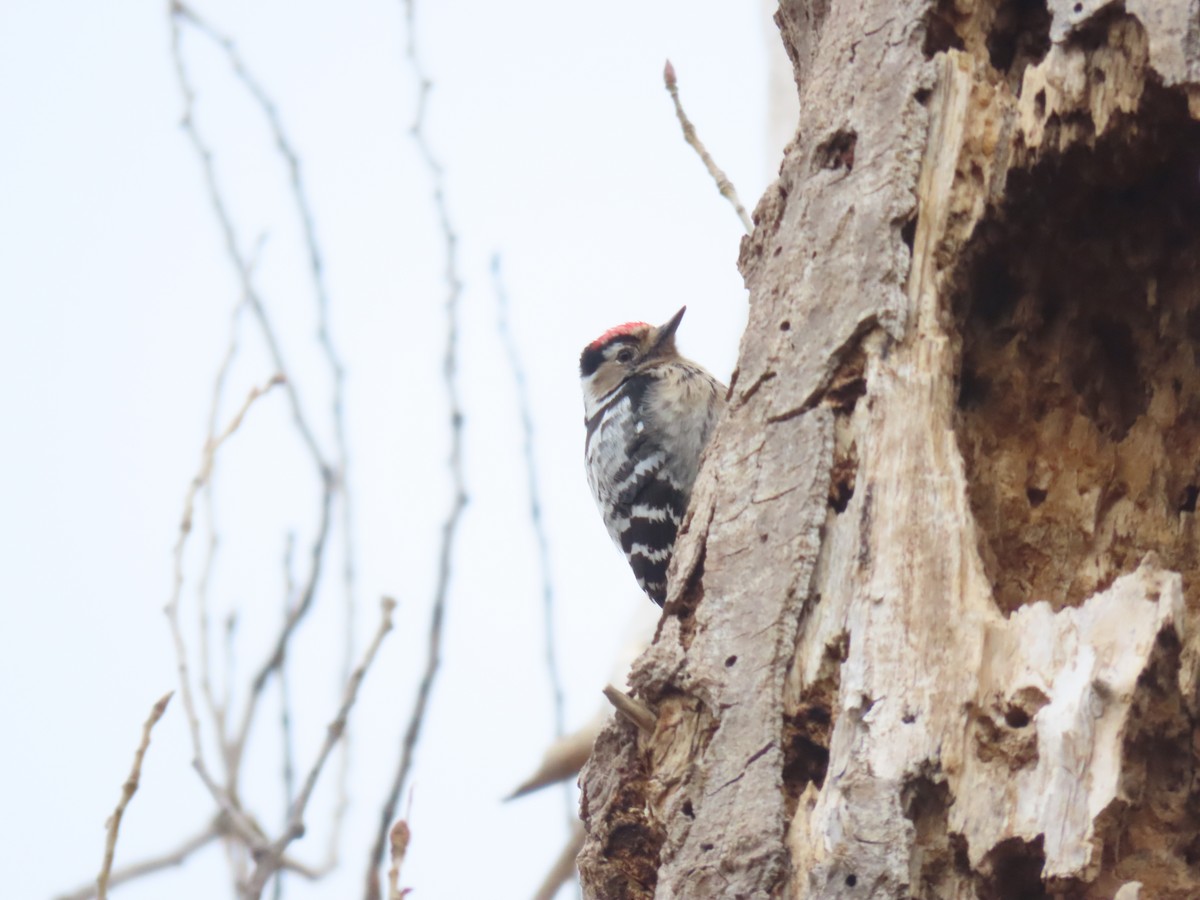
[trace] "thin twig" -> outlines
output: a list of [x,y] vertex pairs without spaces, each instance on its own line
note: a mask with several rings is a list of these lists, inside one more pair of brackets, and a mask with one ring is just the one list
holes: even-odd
[[[551,693],[554,737],[561,740],[565,733],[564,694],[556,651],[555,598],[548,539],[543,517],[536,459],[533,418],[526,377],[518,348],[509,324],[509,302],[502,276],[499,255],[493,257],[491,270],[498,311],[497,324],[516,389],[523,440],[523,453],[526,471],[530,518],[537,546],[542,591],[544,664]],[[568,826],[576,820],[571,787],[568,783],[564,787]]]
[[[280,668],[278,681],[279,687],[280,720],[285,820],[295,795],[294,741],[291,712],[292,706],[286,661]],[[284,594],[283,610],[285,619],[294,597],[295,585],[292,570],[292,558],[295,541],[294,533],[288,532],[283,558]],[[277,872],[273,881],[273,900],[281,900],[283,893],[283,881],[282,872]]]
[[[244,64],[231,39],[221,34],[182,2],[175,0],[172,6],[172,45],[177,75],[185,102],[184,128],[201,160],[212,206],[224,235],[227,252],[240,278],[245,295],[276,368],[286,376],[288,371],[276,333],[260,295],[254,287],[247,258],[241,253],[229,210],[217,183],[212,153],[201,137],[194,123],[195,92],[184,64],[180,44],[180,21],[188,22],[223,49],[237,75],[262,108],[292,174],[300,214],[304,224],[312,268],[318,292],[319,335],[335,377],[335,433],[341,418],[341,391],[337,384],[343,368],[332,347],[327,324],[327,294],[310,211],[300,184],[298,158],[284,135],[275,107]],[[259,701],[268,681],[282,666],[290,639],[311,608],[320,577],[331,529],[332,508],[336,493],[345,501],[345,460],[340,458],[336,467],[330,464],[320,447],[291,380],[284,381],[294,424],[313,460],[322,484],[320,523],[310,551],[309,569],[299,599],[288,614],[270,653],[256,671],[238,729],[229,742],[226,754],[230,764],[229,783],[235,785]],[[352,561],[342,574],[349,592],[352,588],[353,572]],[[335,806],[335,819],[340,820],[346,805],[343,797]],[[347,599],[348,623],[352,617],[352,600]],[[345,557],[352,558],[352,546],[347,540]],[[344,451],[344,428],[338,445]]]
[[381,602],[380,624],[361,661],[346,684],[341,704],[334,719],[327,727],[325,740],[308,772],[292,805],[287,823],[281,835],[257,861],[257,867],[245,890],[246,895],[257,897],[268,879],[277,871],[285,849],[294,840],[305,834],[304,815],[317,781],[333,749],[345,733],[348,717],[356,701],[359,689],[383,640],[393,627],[392,614],[397,603],[391,597],[384,597]]
[[193,766],[222,809],[232,817],[234,827],[253,847],[262,839],[257,828],[233,805],[227,792],[218,785],[209,772],[204,758],[198,717],[192,690],[187,651],[179,618],[179,605],[183,582],[183,559],[185,547],[192,528],[196,495],[210,477],[218,449],[238,430],[252,405],[275,386],[284,383],[281,375],[275,375],[262,387],[252,389],[241,407],[216,439],[207,441],[201,457],[201,463],[186,493],[178,538],[173,552],[174,562],[173,590],[165,609],[174,643],[179,674],[181,697],[189,727],[193,750]]
[[438,567],[429,627],[426,665],[417,689],[416,697],[402,741],[400,756],[390,789],[383,806],[367,865],[365,895],[370,900],[379,900],[381,893],[379,869],[383,861],[389,832],[403,787],[408,777],[440,662],[442,634],[452,569],[454,543],[460,521],[467,502],[462,459],[463,414],[459,397],[458,366],[459,305],[462,288],[457,262],[457,237],[451,223],[445,197],[444,172],[432,150],[425,132],[425,114],[432,83],[419,58],[416,45],[414,0],[404,0],[407,35],[406,59],[418,86],[417,111],[410,132],[424,162],[433,186],[433,197],[445,249],[444,278],[447,292],[445,301],[446,331],[442,371],[449,411],[450,447],[448,467],[452,488],[450,507],[442,527]]
[[[339,680],[342,684],[349,677],[354,659],[353,637],[357,603],[352,498],[348,483],[349,456],[344,413],[345,367],[332,339],[330,325],[330,299],[314,217],[303,179],[300,158],[284,127],[276,106],[262,85],[250,71],[234,42],[189,8],[181,5],[180,13],[224,52],[235,75],[258,105],[272,133],[277,149],[288,167],[291,192],[301,224],[317,306],[317,338],[332,377],[331,412],[335,445],[335,461],[331,475],[340,489],[343,561],[342,576],[345,610],[343,657]],[[350,738],[348,734],[340,746],[338,793],[330,836],[329,865],[335,864],[338,856],[337,844],[348,803],[348,767]],[[325,465],[313,442],[312,448],[319,465]]]
[[[215,728],[219,745],[224,748],[227,706],[217,702],[213,688],[211,675],[210,626],[208,597],[211,578],[214,570],[219,541],[216,529],[211,479],[206,479],[201,496],[204,508],[204,516],[207,539],[205,560],[198,578],[196,591],[199,644],[198,678],[201,693]],[[238,349],[238,329],[241,313],[245,306],[244,295],[236,304],[230,323],[230,335],[226,352],[219,367],[214,383],[207,427],[207,441],[215,440],[219,412],[227,378]]]
[[[241,250],[231,215],[217,182],[212,151],[199,134],[194,120],[195,92],[183,60],[180,21],[186,21],[223,46],[232,44],[215,31],[180,0],[174,0],[171,7],[172,49],[178,81],[184,97],[185,108],[182,125],[201,161],[211,204],[225,240],[227,253],[237,273],[247,300],[260,325],[261,332],[276,369],[286,375],[290,371],[285,364],[279,343],[261,297],[252,282],[249,259]],[[294,424],[314,459],[318,461],[327,480],[332,480],[333,475],[306,416],[297,390],[291,382],[287,382],[286,390]]]
[[125,811],[139,785],[143,761],[150,743],[152,729],[163,715],[174,692],[169,692],[154,704],[148,717],[143,726],[141,741],[135,753],[134,761],[129,775],[122,787],[121,796],[114,811],[106,823],[107,833],[102,867],[97,878],[97,897],[101,900],[106,900],[120,825]]
[[[199,645],[199,677],[200,691],[213,724],[222,754],[227,746],[228,702],[231,688],[230,671],[226,668],[222,702],[218,703],[212,686],[210,640],[209,589],[219,546],[213,497],[213,479],[205,480],[201,495],[207,540],[205,559],[197,581],[196,595]],[[226,353],[219,365],[212,392],[206,434],[209,441],[215,440],[228,376],[238,352],[241,317],[249,302],[244,293],[239,299],[232,312]],[[256,269],[266,235],[260,235],[248,259],[251,272]]]
[[[347,452],[343,416],[343,368],[330,336],[329,303],[311,210],[303,190],[298,157],[284,135],[278,115],[263,90],[251,76],[228,38],[220,35],[179,0],[170,0],[171,53],[183,101],[182,126],[200,162],[209,198],[242,291],[227,352],[214,386],[207,441],[199,470],[188,491],[174,552],[174,579],[166,609],[180,673],[180,689],[193,748],[193,767],[220,809],[214,825],[178,852],[185,854],[216,836],[233,838],[226,842],[243,897],[260,896],[262,885],[250,886],[244,876],[246,860],[254,859],[256,879],[262,871],[288,870],[312,879],[324,871],[288,858],[282,850],[296,835],[295,820],[306,804],[309,796],[297,797],[289,809],[287,833],[273,843],[242,806],[238,790],[238,774],[257,705],[271,676],[282,669],[290,639],[314,601],[331,531],[331,507],[340,495],[345,546],[343,579],[346,591],[346,656],[343,669],[347,681],[352,657],[353,609],[353,542],[345,486]],[[229,738],[228,725],[232,678],[232,641],[235,616],[231,612],[226,633],[226,674],[221,702],[217,702],[211,672],[207,591],[218,544],[212,506],[211,480],[216,450],[236,431],[256,398],[276,384],[284,387],[296,431],[310,454],[321,485],[320,524],[309,555],[308,572],[286,613],[284,625],[266,661],[256,671],[236,736]],[[291,173],[293,191],[304,232],[317,299],[318,339],[334,379],[332,414],[337,452],[333,466],[324,454],[284,361],[282,349],[264,303],[253,282],[258,245],[249,253],[241,249],[229,207],[217,181],[213,152],[200,135],[195,120],[196,93],[185,64],[181,43],[183,26],[188,24],[224,49],[235,74],[261,106]],[[199,682],[226,769],[224,783],[219,783],[207,765],[179,611],[183,584],[183,553],[194,524],[197,492],[202,490],[209,533],[207,554],[197,587],[201,653]],[[214,432],[228,371],[237,348],[238,315],[244,305],[253,313],[278,374],[264,388],[253,391],[223,433]],[[343,743],[345,714],[338,735],[320,755],[319,773],[334,743]],[[345,807],[344,796],[334,814],[339,822]],[[336,857],[336,822],[330,852]],[[183,857],[173,853],[162,859],[181,861]]]
[[719,191],[734,207],[747,233],[753,233],[753,223],[739,199],[735,189],[723,171],[717,166],[698,136],[693,125],[684,111],[679,98],[675,71],[669,59],[664,66],[664,82],[673,102],[676,113],[682,127],[684,138],[700,157],[710,175],[715,181]]

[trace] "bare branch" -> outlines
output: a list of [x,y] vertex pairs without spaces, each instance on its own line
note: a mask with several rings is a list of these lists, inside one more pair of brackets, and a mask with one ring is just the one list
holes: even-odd
[[445,198],[444,173],[424,133],[427,99],[432,83],[425,71],[416,49],[414,0],[404,0],[407,33],[406,58],[418,86],[418,103],[411,134],[424,162],[433,187],[433,196],[445,249],[444,279],[446,286],[446,340],[443,359],[443,379],[448,402],[451,445],[448,466],[452,489],[450,508],[443,524],[437,576],[429,629],[426,665],[418,687],[415,702],[403,737],[399,762],[383,807],[367,865],[365,895],[372,900],[380,900],[381,888],[378,870],[383,861],[387,839],[402,789],[410,770],[430,697],[440,663],[442,633],[451,575],[454,544],[460,520],[467,502],[462,459],[463,414],[459,396],[457,347],[459,327],[458,310],[462,287],[457,260],[457,238],[451,223]]
[[[249,261],[240,250],[230,214],[217,182],[211,152],[196,129],[193,116],[195,93],[184,65],[180,43],[180,22],[188,22],[223,50],[235,74],[261,108],[290,172],[293,197],[302,223],[318,307],[318,338],[334,379],[332,413],[337,451],[336,463],[331,465],[318,443],[298,395],[290,380],[285,383],[295,426],[310,453],[322,484],[320,523],[310,553],[309,570],[298,600],[287,616],[270,653],[257,670],[237,731],[226,743],[229,785],[236,784],[239,769],[260,698],[270,677],[280,671],[291,636],[312,607],[330,535],[335,495],[341,495],[346,623],[342,671],[344,680],[353,655],[354,581],[352,519],[346,487],[347,456],[343,409],[343,366],[333,346],[328,321],[329,302],[311,208],[303,188],[298,157],[284,131],[277,110],[258,81],[250,73],[232,41],[179,0],[172,5],[172,45],[178,79],[185,99],[184,127],[202,163],[211,203],[225,238],[227,253],[239,276],[247,302],[255,316],[269,352],[279,372],[288,373],[276,332],[260,295],[253,286]],[[337,860],[337,843],[347,804],[348,759],[344,756],[339,769],[339,784],[329,854],[331,864]]]
[[[282,773],[285,801],[289,809],[295,795],[295,771],[290,689],[286,664],[281,664],[279,681],[280,699],[280,723],[282,750]],[[292,573],[292,557],[295,541],[294,533],[289,533],[286,540],[283,563],[284,573],[284,616],[286,621],[295,591],[294,579]]]
[[[603,724],[607,721],[607,717],[597,717],[583,727],[555,741],[545,752],[538,768],[503,800],[510,801],[526,795],[551,784],[573,781],[587,760]],[[579,820],[572,807],[571,825]]]
[[[227,253],[239,277],[244,294],[259,324],[262,335],[277,370],[285,375],[290,371],[285,364],[276,333],[260,296],[252,281],[250,259],[240,248],[232,217],[217,182],[212,151],[200,136],[194,121],[195,91],[183,60],[180,21],[186,21],[224,45],[232,46],[228,39],[219,36],[185,4],[176,0],[171,7],[172,50],[178,81],[183,94],[185,107],[182,125],[202,164],[210,201],[225,240]],[[289,380],[285,385],[294,424],[313,457],[319,463],[325,481],[333,481],[333,475],[305,414],[296,388]]]
[[[96,889],[103,896],[108,884],[182,861],[193,849],[223,836],[243,897],[261,895],[260,873],[287,870],[312,879],[326,872],[288,858],[282,850],[303,831],[302,816],[317,779],[335,745],[345,745],[346,718],[364,673],[380,642],[375,640],[362,669],[352,673],[354,597],[352,518],[346,492],[347,449],[343,412],[343,367],[331,340],[328,293],[311,209],[304,191],[298,156],[284,133],[275,107],[250,73],[231,42],[179,0],[170,0],[171,53],[183,100],[182,126],[201,164],[210,201],[243,294],[234,313],[229,345],[214,383],[207,438],[198,471],[188,489],[173,555],[174,570],[171,594],[165,608],[177,657],[181,694],[193,749],[193,767],[221,810],[212,824],[176,851],[114,873],[110,864],[121,814],[137,784],[134,776],[127,785],[127,794],[111,821],[108,854]],[[211,674],[208,592],[218,545],[211,488],[216,451],[236,432],[257,398],[276,385],[284,386],[295,429],[312,459],[321,487],[320,520],[299,591],[292,591],[290,572],[284,623],[271,651],[255,672],[237,733],[230,738],[228,727],[232,679],[232,640],[236,615],[231,612],[226,631],[226,675],[219,703]],[[317,301],[318,339],[333,380],[331,417],[337,450],[333,465],[324,454],[285,363],[280,343],[253,277],[259,242],[249,253],[241,248],[227,202],[217,181],[213,152],[195,127],[196,96],[181,47],[183,26],[189,25],[222,48],[234,73],[261,108],[291,175],[292,190],[303,229]],[[287,831],[273,843],[242,806],[237,779],[259,700],[271,676],[282,670],[290,638],[313,604],[330,537],[333,503],[341,495],[346,631],[342,678],[349,686],[346,700],[299,794],[289,806]],[[200,650],[199,685],[225,767],[223,784],[208,767],[180,614],[184,572],[184,552],[194,525],[196,504],[202,492],[209,543],[196,588]],[[244,306],[252,310],[277,373],[263,388],[254,389],[223,431],[217,434],[216,425],[231,364],[237,352],[240,314]],[[337,836],[346,805],[344,758],[329,857],[335,860]],[[290,734],[288,686],[281,678],[282,718],[290,771]],[[150,722],[135,767],[135,776],[149,738]],[[254,861],[253,879],[245,878],[246,864]],[[390,604],[384,615],[390,629]]]
[[217,451],[239,428],[252,405],[275,386],[284,382],[281,375],[276,375],[262,387],[252,388],[243,404],[223,431],[214,439],[208,440],[202,453],[200,466],[186,493],[179,534],[173,551],[174,563],[173,589],[165,610],[174,642],[180,681],[180,690],[193,746],[193,766],[220,805],[234,820],[236,828],[252,839],[257,830],[230,802],[227,792],[220,788],[210,774],[204,759],[199,722],[191,686],[187,651],[179,619],[179,604],[183,581],[183,559],[185,547],[192,528],[196,495],[211,476]]
[[555,738],[560,738],[565,734],[564,713],[564,694],[555,646],[555,600],[548,541],[543,516],[534,446],[534,430],[532,412],[525,374],[520,355],[508,321],[508,298],[503,281],[499,256],[494,256],[491,269],[498,310],[498,329],[506,354],[516,389],[523,440],[523,452],[526,469],[530,516],[538,551],[543,603],[544,659],[548,680],[551,687],[554,729]]
[[[526,469],[531,524],[537,545],[542,591],[544,661],[551,692],[554,733],[556,739],[561,740],[565,733],[564,694],[556,653],[555,626],[555,599],[548,540],[543,519],[537,466],[535,457],[533,417],[524,368],[508,319],[508,298],[501,272],[499,255],[492,259],[492,276],[498,311],[498,330],[505,349],[516,390],[523,437],[523,453]],[[563,792],[568,828],[577,820],[571,785],[565,783]]]
[[136,792],[139,785],[143,761],[149,746],[152,729],[163,715],[174,691],[168,693],[156,702],[143,726],[141,741],[135,753],[134,761],[129,775],[122,787],[121,796],[114,811],[106,823],[107,831],[105,849],[102,867],[96,881],[97,887],[96,895],[101,900],[106,900],[120,825],[126,808]]
[[[207,539],[205,560],[198,579],[196,592],[199,646],[199,679],[200,691],[215,729],[219,744],[222,748],[226,745],[227,703],[218,703],[212,686],[208,590],[215,563],[219,542],[216,530],[213,502],[212,482],[210,478],[205,480],[201,495],[204,507],[204,516]],[[235,306],[231,319],[228,345],[214,381],[207,428],[207,441],[214,441],[217,435],[218,418],[228,375],[238,350],[238,336],[241,314],[247,303],[243,295]],[[250,265],[255,264],[263,239],[261,235]],[[225,691],[229,691],[229,684],[226,680]]]
[[685,113],[679,98],[676,76],[673,66],[668,59],[664,68],[664,82],[673,102],[676,114],[680,122],[685,140],[697,152],[710,175],[715,181],[719,191],[733,206],[748,234],[753,232],[753,223],[742,204],[734,187],[724,172],[716,164],[699,138],[693,125]]
[[[353,638],[356,602],[352,498],[348,485],[348,454],[344,410],[344,365],[332,341],[329,316],[330,302],[323,261],[311,206],[304,184],[300,159],[284,127],[275,105],[262,85],[250,71],[232,39],[219,31],[189,8],[181,5],[180,13],[224,52],[235,75],[258,105],[272,133],[277,149],[288,167],[291,191],[302,227],[311,276],[316,295],[318,323],[317,337],[332,377],[331,417],[336,448],[336,459],[331,476],[340,489],[343,556],[342,578],[345,607],[345,626],[341,682],[349,678],[354,656]],[[348,734],[341,744],[342,759],[339,764],[338,789],[329,853],[331,865],[337,861],[337,843],[348,802],[348,756],[349,738]],[[325,472],[325,463],[314,442],[308,441],[319,467]],[[278,368],[284,371],[278,352],[274,351]],[[270,330],[265,318],[261,320],[264,328]]]
[[256,868],[244,890],[247,896],[258,897],[267,881],[280,867],[285,849],[290,843],[304,834],[304,814],[318,779],[333,749],[345,733],[348,717],[356,701],[360,686],[383,640],[393,627],[392,614],[397,603],[391,597],[381,599],[381,616],[379,626],[360,663],[346,684],[341,704],[335,718],[327,728],[325,740],[307,774],[291,808],[288,821],[281,836],[256,861]]
[[[282,758],[282,778],[284,790],[284,815],[286,819],[295,795],[294,737],[292,723],[292,702],[286,659],[280,667],[278,680],[279,694],[280,734]],[[292,558],[295,542],[295,535],[289,531],[286,539],[283,560],[284,594],[283,614],[286,620],[296,590],[292,570]],[[272,896],[275,900],[281,900],[283,893],[283,871],[275,873]]]

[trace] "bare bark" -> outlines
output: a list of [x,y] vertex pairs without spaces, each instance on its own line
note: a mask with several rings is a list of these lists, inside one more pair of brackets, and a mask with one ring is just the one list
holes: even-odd
[[581,782],[587,839],[578,863],[587,897],[1110,897],[1138,892],[1161,898],[1200,897],[1200,787],[1195,786],[1196,651],[1188,619],[1200,603],[1195,507],[1200,490],[1200,262],[1200,43],[1195,0],[1100,2],[794,0],[777,15],[800,90],[803,122],[740,254],[752,304],[726,415],[709,450],[677,550],[657,641],[637,663],[629,683],[658,716],[653,735],[616,720],[602,733]]

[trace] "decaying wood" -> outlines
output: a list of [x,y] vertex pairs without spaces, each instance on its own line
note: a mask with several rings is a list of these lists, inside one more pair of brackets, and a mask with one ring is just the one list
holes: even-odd
[[602,733],[582,780],[586,842],[578,861],[586,896],[595,897],[1160,898],[1200,897],[1200,792],[1196,764],[1200,536],[1194,520],[1200,483],[1200,81],[1195,0],[976,0],[796,0],[782,4],[777,19],[794,66],[804,115],[777,182],[760,202],[739,260],[752,300],[727,414],[713,440],[678,544],[660,632],[629,678],[636,695],[658,712],[652,735],[616,720]]

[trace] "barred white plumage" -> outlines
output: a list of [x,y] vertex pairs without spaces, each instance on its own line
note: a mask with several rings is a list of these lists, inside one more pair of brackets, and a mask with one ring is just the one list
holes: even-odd
[[613,327],[583,349],[580,361],[586,428],[585,458],[588,482],[613,541],[624,552],[640,586],[659,606],[665,601],[667,572],[677,532],[685,513],[703,451],[724,402],[725,388],[700,366],[679,355],[673,338],[686,307],[657,329],[640,321]]

